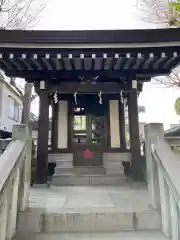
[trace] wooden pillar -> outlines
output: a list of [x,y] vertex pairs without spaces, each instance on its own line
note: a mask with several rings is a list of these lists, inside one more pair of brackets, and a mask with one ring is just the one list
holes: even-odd
[[136,88],[132,88],[128,95],[128,109],[129,121],[130,141],[131,152],[132,156],[131,163],[131,175],[133,179],[133,180],[137,181],[142,180],[142,175],[143,177],[142,171],[143,173],[142,166],[142,162],[140,148],[139,128],[138,106],[138,99],[137,90]]
[[44,90],[40,90],[39,93],[40,102],[39,105],[39,115],[38,134],[38,139],[37,158],[37,166],[36,179],[36,183],[41,184],[45,183],[47,179],[48,159],[48,148],[49,128],[49,106],[48,91]]
[[125,135],[126,133],[125,130],[126,132],[125,128],[126,130],[125,125],[125,117],[124,104],[124,100],[123,102],[119,101],[119,113],[120,129],[120,143],[121,149],[125,150],[126,148],[126,137]]
[[58,130],[58,104],[55,104],[53,101],[52,104],[52,122],[51,137],[51,143],[52,151],[54,151],[54,153],[57,149],[57,145],[58,133],[57,128]]

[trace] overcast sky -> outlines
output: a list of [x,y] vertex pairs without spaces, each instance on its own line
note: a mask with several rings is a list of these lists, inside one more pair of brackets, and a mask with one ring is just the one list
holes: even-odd
[[[136,1],[134,0],[125,1],[119,0],[93,0],[89,1],[85,0],[46,0],[47,4],[43,16],[41,23],[37,28],[42,29],[57,30],[100,29],[128,29],[151,28],[156,28],[160,26],[150,24],[140,20],[140,15],[134,6]],[[149,83],[145,85],[143,91],[140,95],[139,100],[139,104],[146,106],[146,114],[140,115],[140,121],[151,122],[163,122],[166,129],[169,124],[178,123],[180,118],[175,114],[174,105],[176,98],[180,96],[180,90],[178,89],[167,88],[156,84]],[[38,101],[35,101],[32,106],[33,112],[38,113]]]

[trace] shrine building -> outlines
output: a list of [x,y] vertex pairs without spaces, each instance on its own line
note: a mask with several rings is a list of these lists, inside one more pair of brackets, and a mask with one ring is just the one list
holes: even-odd
[[[37,156],[37,183],[45,183],[47,179],[47,172],[48,162],[56,162],[55,178],[66,169],[72,169],[78,167],[85,167],[91,169],[98,167],[105,169],[109,172],[113,169],[118,171],[119,166],[123,167],[125,172],[129,169],[130,177],[137,181],[142,178],[142,171],[143,160],[140,150],[138,109],[138,97],[142,90],[144,83],[150,81],[152,77],[166,75],[170,73],[172,69],[180,63],[180,29],[155,29],[153,30],[124,30],[44,31],[0,30],[0,67],[7,76],[23,78],[28,82],[33,83],[40,99]],[[129,130],[130,141],[126,141],[125,120],[124,110],[128,106]],[[49,106],[52,106],[52,120],[50,145],[48,148],[49,120]]]

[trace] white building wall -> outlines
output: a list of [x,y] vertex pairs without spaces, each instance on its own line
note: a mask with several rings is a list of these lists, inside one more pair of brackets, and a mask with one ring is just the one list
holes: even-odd
[[[12,132],[13,125],[16,124],[20,123],[21,119],[22,111],[22,107],[23,107],[21,98],[14,91],[10,86],[2,81],[1,83],[0,81],[0,128],[2,129],[6,128],[7,131]],[[8,116],[10,116],[10,112],[9,97],[7,96],[11,96],[19,105],[19,110],[20,112],[19,119],[17,120],[12,119]]]
[[[37,149],[38,141],[38,130],[33,130],[32,133],[32,138],[34,142],[34,144],[36,147]],[[48,145],[50,146],[51,144],[51,131],[49,131]]]

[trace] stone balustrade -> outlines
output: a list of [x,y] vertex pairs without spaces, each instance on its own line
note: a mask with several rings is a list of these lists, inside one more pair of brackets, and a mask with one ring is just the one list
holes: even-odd
[[147,174],[147,178],[149,193],[153,209],[154,208],[161,211],[161,216],[162,230],[166,237],[170,237],[174,240],[180,240],[180,162],[178,156],[174,153],[169,145],[164,138],[164,134],[163,125],[159,123],[152,123],[145,126],[146,146],[146,156]]
[[13,129],[12,140],[4,152],[0,157],[0,240],[10,240],[15,236],[16,232],[17,212],[26,210],[28,206],[28,196],[30,181],[31,154],[31,137],[30,128],[26,125],[15,125]]

